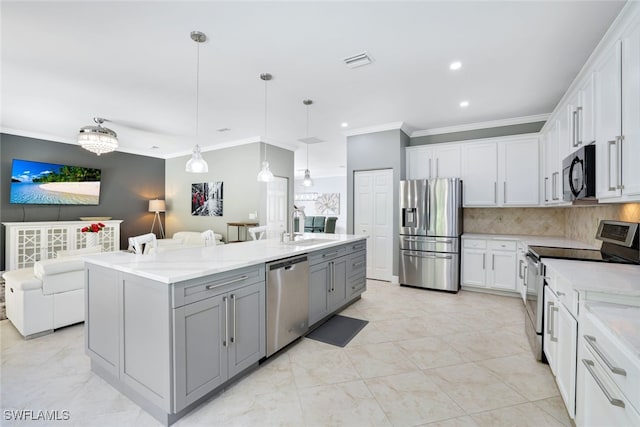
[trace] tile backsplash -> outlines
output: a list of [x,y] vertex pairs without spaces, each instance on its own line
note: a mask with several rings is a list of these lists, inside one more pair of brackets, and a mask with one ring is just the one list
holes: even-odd
[[600,219],[609,219],[633,222],[640,222],[640,203],[629,203],[627,204],[606,204],[591,206],[575,206],[552,208],[465,208],[463,212],[465,233],[503,234],[536,235],[545,236],[564,236],[568,238],[591,244],[595,246],[600,246],[600,241],[594,239]]
[[565,232],[565,213],[566,209],[562,208],[463,208],[464,233],[502,234],[539,235],[546,236],[562,236]]
[[607,219],[631,222],[640,222],[640,203],[629,203],[627,204],[616,204],[602,205],[583,207],[574,207],[567,209],[565,221],[566,227],[564,235],[569,238],[598,246],[602,243],[595,238],[598,226],[601,219]]

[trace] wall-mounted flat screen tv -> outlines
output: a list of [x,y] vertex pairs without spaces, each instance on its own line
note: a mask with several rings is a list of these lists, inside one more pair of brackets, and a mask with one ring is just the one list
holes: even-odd
[[14,159],[12,164],[10,198],[11,204],[63,205],[99,205],[101,170],[99,169]]

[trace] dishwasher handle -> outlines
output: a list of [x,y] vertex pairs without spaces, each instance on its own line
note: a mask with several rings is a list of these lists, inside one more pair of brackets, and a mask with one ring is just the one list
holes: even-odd
[[269,272],[277,269],[284,269],[288,270],[292,269],[294,265],[303,262],[307,262],[308,258],[306,255],[297,258],[284,260],[279,262],[277,261],[269,264]]

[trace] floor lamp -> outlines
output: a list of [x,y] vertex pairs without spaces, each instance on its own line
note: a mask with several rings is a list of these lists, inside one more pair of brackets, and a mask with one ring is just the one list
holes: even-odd
[[160,212],[165,212],[166,210],[165,200],[153,199],[155,200],[149,200],[149,205],[148,212],[154,212],[154,218],[151,229],[152,234],[157,220],[159,224],[160,232],[160,238],[164,240],[165,236],[160,216]]

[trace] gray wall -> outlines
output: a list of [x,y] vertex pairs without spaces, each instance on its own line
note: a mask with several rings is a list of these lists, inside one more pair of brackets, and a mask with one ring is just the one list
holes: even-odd
[[400,180],[405,177],[405,160],[404,149],[409,143],[409,138],[402,130],[391,130],[347,137],[347,233],[353,233],[354,173],[358,171],[385,169],[393,169],[393,186],[394,190],[393,201],[393,275],[398,276],[399,241],[398,243],[399,215],[397,207],[399,203],[398,189]]
[[460,141],[514,135],[532,133],[536,133],[540,131],[545,122],[540,122],[528,123],[490,128],[448,133],[444,134],[432,135],[411,138],[409,145],[412,146],[448,142]]
[[[266,184],[258,182],[256,178],[261,166],[265,147],[265,143],[253,143],[244,145],[201,153],[209,166],[209,172],[204,174],[194,174],[185,172],[185,165],[190,156],[185,156],[166,160],[166,197],[167,205],[166,222],[167,226],[166,231],[168,238],[178,231],[200,231],[211,229],[220,234],[227,240],[227,222],[249,221],[249,213],[257,212],[259,222],[263,223],[265,219]],[[220,181],[224,182],[223,197],[223,216],[218,217],[191,216],[191,183]],[[289,178],[289,209],[293,203],[293,191],[294,175],[293,152],[268,144],[267,155],[271,170],[277,176]],[[235,240],[235,229],[231,229],[232,236]]]
[[[122,220],[120,248],[127,248],[126,237],[150,232],[154,214],[148,212],[148,199],[164,198],[165,186],[165,160],[150,157],[118,152],[98,156],[74,145],[6,134],[0,134],[0,222],[77,220],[82,216],[107,216]],[[101,169],[102,175],[100,201],[98,206],[81,206],[19,205],[9,204],[9,196],[11,177],[11,166],[13,158],[95,168]],[[4,227],[1,227],[0,235],[1,259],[2,266],[0,270],[4,270]]]

